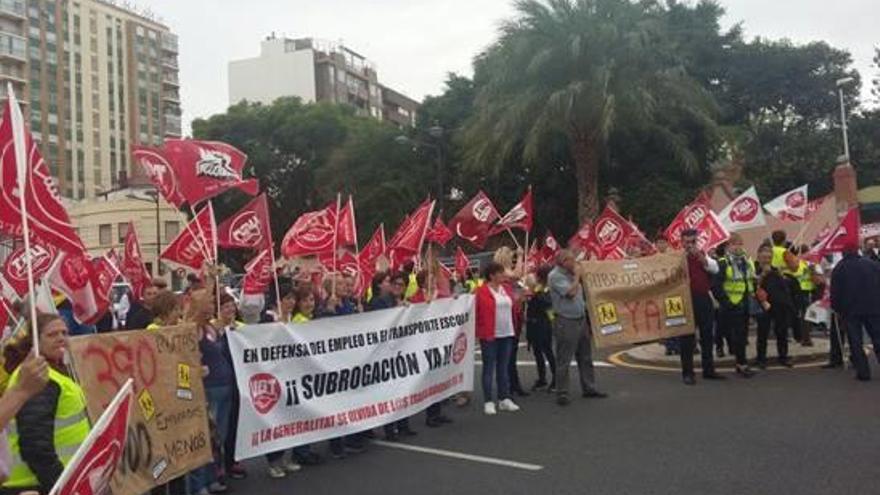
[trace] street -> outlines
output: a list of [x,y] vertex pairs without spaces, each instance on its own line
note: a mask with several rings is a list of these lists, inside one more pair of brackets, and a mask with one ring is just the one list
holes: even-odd
[[[426,429],[421,414],[411,422],[420,435],[394,447],[373,444],[367,453],[301,470],[280,481],[267,478],[263,459],[248,461],[249,479],[231,483],[233,492],[268,495],[294,493],[421,494],[485,493],[492,494],[702,494],[790,494],[873,493],[880,479],[877,469],[877,439],[880,435],[880,382],[857,383],[849,371],[812,368],[766,371],[747,381],[726,372],[728,380],[716,382],[699,381],[695,388],[682,385],[678,373],[602,366],[597,371],[599,387],[611,395],[605,400],[575,398],[567,408],[558,407],[550,395],[542,391],[517,400],[523,411],[490,417],[482,415],[479,401],[461,410],[450,404],[446,409],[456,423],[437,429]],[[534,382],[534,366],[520,366],[524,385]],[[531,360],[522,348],[519,361]],[[326,444],[317,448],[325,454]],[[426,448],[412,451],[407,446]]]

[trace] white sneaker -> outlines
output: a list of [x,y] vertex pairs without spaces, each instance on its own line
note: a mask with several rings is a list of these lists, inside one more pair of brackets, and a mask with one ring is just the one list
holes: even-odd
[[501,411],[512,412],[520,411],[520,407],[514,403],[510,398],[502,400],[498,405],[498,409]]
[[277,479],[286,478],[287,474],[283,468],[279,466],[275,465],[270,465],[267,469],[267,473],[270,478]]
[[294,473],[300,471],[302,467],[300,464],[293,460],[289,460],[291,461],[287,461],[284,465],[284,469],[288,472],[290,473]]
[[494,402],[486,402],[484,405],[484,413],[487,415],[496,415],[497,413],[496,406]]

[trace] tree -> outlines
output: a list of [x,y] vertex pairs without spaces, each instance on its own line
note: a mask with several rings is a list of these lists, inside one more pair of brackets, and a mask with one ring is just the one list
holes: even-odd
[[607,145],[615,132],[629,126],[651,135],[671,158],[690,171],[700,168],[700,160],[690,147],[688,134],[671,125],[672,121],[685,119],[710,132],[714,127],[712,98],[683,68],[672,41],[664,29],[666,10],[655,2],[636,3],[625,0],[521,0],[516,3],[518,17],[504,24],[498,41],[475,60],[475,81],[478,87],[474,115],[466,130],[465,147],[469,164],[476,169],[487,169],[498,174],[504,164],[521,156],[523,163],[538,163],[550,144],[562,136],[573,164],[578,194],[578,212],[581,219],[595,215],[599,205],[600,163],[610,164]]

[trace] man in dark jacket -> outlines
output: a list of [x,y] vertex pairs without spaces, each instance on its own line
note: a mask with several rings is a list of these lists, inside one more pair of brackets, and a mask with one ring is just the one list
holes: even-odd
[[863,346],[863,327],[867,332],[873,343],[874,352],[880,362],[880,287],[880,264],[858,255],[857,246],[851,246],[844,254],[843,258],[833,270],[831,286],[831,307],[839,316],[846,331],[851,351],[851,359],[857,373],[857,380],[870,381],[870,370]]
[[144,329],[153,322],[153,317],[151,309],[151,305],[153,300],[160,290],[164,289],[168,286],[162,279],[154,279],[154,281],[143,289],[142,301],[133,301],[126,317],[125,330],[133,330]]

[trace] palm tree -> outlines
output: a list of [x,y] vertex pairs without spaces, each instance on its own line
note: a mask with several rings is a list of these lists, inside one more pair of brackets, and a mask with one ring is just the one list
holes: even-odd
[[662,143],[665,149],[688,170],[698,169],[698,160],[688,146],[688,139],[670,124],[670,115],[678,115],[714,129],[714,100],[700,85],[685,73],[666,28],[665,8],[655,1],[605,0],[519,0],[515,3],[518,16],[502,25],[499,39],[475,60],[475,82],[479,89],[475,103],[475,114],[463,134],[468,163],[471,167],[498,172],[504,164],[521,157],[524,162],[537,162],[553,142],[564,139],[574,166],[578,192],[578,213],[581,220],[594,216],[598,209],[598,182],[601,162],[607,163],[607,147],[610,137],[625,126]]

